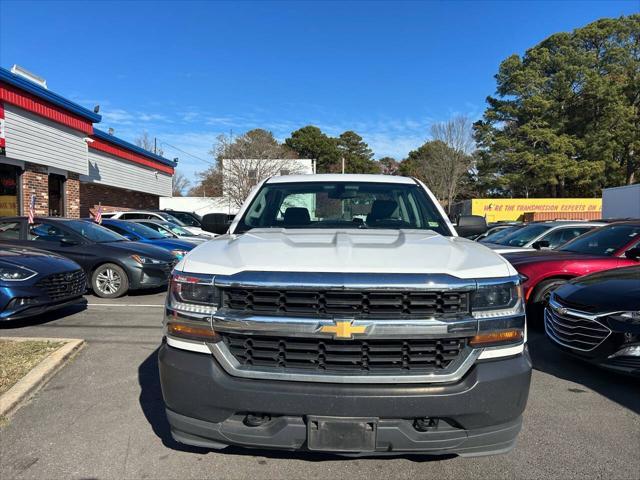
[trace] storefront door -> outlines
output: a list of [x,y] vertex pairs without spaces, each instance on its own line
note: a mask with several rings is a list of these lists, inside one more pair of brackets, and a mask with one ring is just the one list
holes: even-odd
[[65,176],[54,174],[49,174],[48,179],[48,187],[49,209],[49,216],[59,217],[64,216],[65,212],[64,203],[64,194]]

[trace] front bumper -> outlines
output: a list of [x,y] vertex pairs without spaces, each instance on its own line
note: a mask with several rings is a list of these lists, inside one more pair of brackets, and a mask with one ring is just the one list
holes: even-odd
[[164,264],[153,265],[153,264],[141,266],[137,264],[129,265],[128,268],[128,273],[130,284],[130,288],[133,290],[157,288],[167,286],[171,272],[175,263],[162,263]]
[[[82,295],[77,295],[54,301],[49,298],[41,289],[35,286],[20,286],[18,287],[0,287],[0,321],[11,321],[31,317],[79,303],[83,301]],[[24,303],[16,303],[17,299],[29,299]]]
[[[558,338],[551,327],[553,314],[551,307],[546,307],[545,312],[545,329],[547,337],[555,347],[578,359],[608,370],[628,375],[640,377],[640,355],[620,355],[620,351],[627,347],[640,346],[640,327],[615,321],[605,316],[598,318],[598,323],[608,330],[606,336],[598,343],[593,346],[584,347],[573,345],[569,342],[565,343],[562,338]],[[570,333],[574,338],[584,336],[584,331],[576,327]],[[586,316],[591,314],[582,313]]]
[[[360,454],[403,453],[479,455],[505,452],[513,447],[521,425],[521,418],[528,396],[531,368],[528,352],[512,357],[477,362],[459,382],[445,385],[441,384],[343,384],[273,381],[239,378],[228,375],[212,355],[179,350],[163,344],[159,353],[160,377],[168,418],[174,438],[183,443],[214,448],[223,448],[229,445],[297,450],[307,450],[307,425],[309,416],[352,418],[373,418],[378,426],[374,449]],[[268,414],[272,420],[259,426],[247,426],[243,421],[247,413]],[[415,418],[438,419],[437,426],[426,431],[419,431],[412,427]]]

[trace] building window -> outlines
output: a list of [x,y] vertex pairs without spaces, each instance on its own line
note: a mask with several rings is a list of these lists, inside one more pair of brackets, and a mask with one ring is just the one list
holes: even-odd
[[66,178],[64,176],[55,174],[49,174],[48,179],[49,216],[58,217],[64,216],[65,212],[65,204],[64,206],[65,194],[64,196]]
[[11,165],[1,164],[0,167],[0,216],[13,216],[19,214],[19,192],[18,183],[20,172],[19,168]]
[[290,174],[290,170],[288,169],[281,169],[280,171],[280,175],[283,176],[289,175]]

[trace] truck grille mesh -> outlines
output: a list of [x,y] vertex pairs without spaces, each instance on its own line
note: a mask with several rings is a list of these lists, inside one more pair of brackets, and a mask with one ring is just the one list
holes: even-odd
[[47,276],[37,282],[37,286],[41,288],[46,292],[50,299],[54,301],[78,296],[84,293],[86,289],[86,277],[83,270],[79,270],[72,272],[60,273]]
[[226,308],[254,314],[319,317],[337,315],[344,315],[358,317],[424,317],[461,314],[469,311],[468,294],[460,292],[438,291],[408,292],[386,292],[331,290],[319,291],[273,290],[241,288],[225,288],[223,292],[223,301]]
[[268,336],[253,336],[237,334],[221,333],[222,339],[238,362],[243,366],[266,367],[278,370],[289,369],[311,370],[320,373],[358,374],[367,373],[428,373],[445,369],[460,356],[465,344],[465,338],[399,340],[342,340]]

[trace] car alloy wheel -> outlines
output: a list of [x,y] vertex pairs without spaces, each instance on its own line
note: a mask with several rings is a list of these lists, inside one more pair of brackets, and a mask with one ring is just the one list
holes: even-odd
[[92,286],[96,295],[105,298],[116,298],[121,296],[127,292],[129,285],[127,274],[121,267],[115,264],[105,264],[98,267],[94,272],[92,276]]
[[105,294],[112,295],[116,293],[120,289],[122,282],[120,275],[114,269],[110,268],[104,268],[97,276],[96,286],[100,292]]

